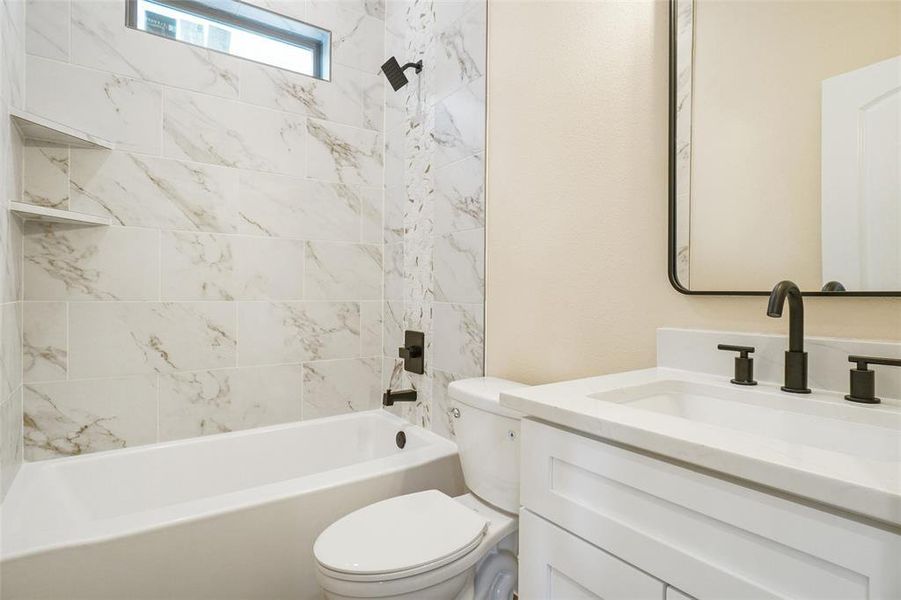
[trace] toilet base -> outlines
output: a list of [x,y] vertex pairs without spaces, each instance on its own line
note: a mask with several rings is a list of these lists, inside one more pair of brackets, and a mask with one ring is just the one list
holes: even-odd
[[[474,600],[474,569],[460,574],[445,581],[421,590],[417,590],[398,595],[379,596],[378,600]],[[327,600],[364,600],[360,597],[342,595],[325,590],[322,596]]]

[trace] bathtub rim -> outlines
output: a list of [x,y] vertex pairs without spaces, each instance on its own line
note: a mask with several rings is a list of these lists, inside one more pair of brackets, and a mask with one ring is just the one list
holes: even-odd
[[[8,549],[7,527],[3,525],[10,516],[5,502],[0,507],[0,564],[52,551],[102,543],[125,537],[149,533],[276,503],[307,493],[324,491],[356,482],[363,482],[458,455],[457,443],[381,409],[372,409],[307,421],[298,421],[232,432],[145,445],[121,450],[112,450],[31,463],[22,466],[48,469],[64,463],[97,459],[109,455],[124,456],[177,446],[199,444],[237,437],[242,437],[327,422],[357,419],[366,416],[375,416],[404,431],[415,430],[415,434],[425,438],[426,445],[411,451],[367,460],[311,474],[137,512],[90,521],[80,530],[77,525],[71,529],[52,528],[39,530],[35,536],[38,541],[30,543],[14,543],[22,538],[12,538],[12,547]],[[12,486],[19,481],[20,472]]]

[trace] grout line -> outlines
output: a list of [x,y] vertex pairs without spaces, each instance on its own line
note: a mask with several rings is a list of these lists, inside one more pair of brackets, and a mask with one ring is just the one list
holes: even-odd
[[70,303],[65,301],[66,336],[66,381],[70,380],[70,369],[71,355],[70,343],[71,335],[70,331],[71,327],[70,310]]

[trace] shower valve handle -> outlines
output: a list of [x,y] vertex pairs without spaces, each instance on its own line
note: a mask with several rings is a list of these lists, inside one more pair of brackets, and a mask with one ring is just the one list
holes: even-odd
[[400,347],[398,351],[399,357],[405,359],[418,358],[422,356],[422,347],[420,346],[414,345],[409,347]]
[[404,346],[400,347],[398,351],[398,356],[404,360],[404,369],[409,372],[420,374],[424,374],[424,351],[425,341],[423,332],[412,331],[407,330],[404,336]]

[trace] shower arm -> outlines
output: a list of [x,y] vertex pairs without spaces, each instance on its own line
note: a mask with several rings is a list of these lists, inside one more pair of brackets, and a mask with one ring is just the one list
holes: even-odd
[[421,73],[423,66],[423,62],[424,61],[420,60],[416,62],[409,62],[401,67],[401,71],[404,71],[410,68],[415,68],[416,74]]

